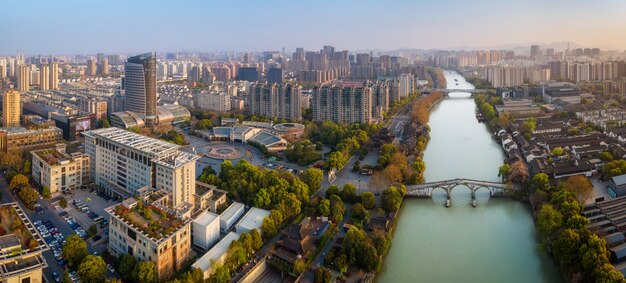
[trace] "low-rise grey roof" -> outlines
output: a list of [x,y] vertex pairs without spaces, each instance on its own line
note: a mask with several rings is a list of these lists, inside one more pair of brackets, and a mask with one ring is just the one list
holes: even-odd
[[616,186],[618,186],[626,184],[626,174],[625,174],[617,176],[613,177],[612,176],[612,181],[614,182]]

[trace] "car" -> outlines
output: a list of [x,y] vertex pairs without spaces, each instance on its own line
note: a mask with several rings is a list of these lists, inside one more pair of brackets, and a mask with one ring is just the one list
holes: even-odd
[[110,273],[115,273],[115,270],[111,264],[107,264],[107,267],[108,271],[112,272]]
[[95,256],[99,256],[99,254],[96,250],[95,252],[93,252],[94,257]]
[[100,240],[101,238],[102,240],[102,236],[98,235],[97,235],[93,237],[93,241],[96,242]]
[[72,271],[71,273],[70,271],[70,279],[75,282],[79,280],[80,278],[77,272],[76,271]]
[[63,266],[67,264],[67,260],[63,259],[59,260],[57,262],[59,266]]
[[59,273],[55,272],[52,273],[53,279],[56,281],[54,282],[59,282],[61,281],[61,277],[60,277]]

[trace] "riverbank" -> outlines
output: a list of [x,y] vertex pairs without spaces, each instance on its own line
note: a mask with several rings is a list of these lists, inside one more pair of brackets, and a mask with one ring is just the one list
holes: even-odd
[[[529,206],[522,203],[506,199],[490,198],[487,190],[477,191],[478,208],[471,207],[471,194],[466,190],[461,189],[452,191],[452,204],[450,208],[445,208],[446,194],[441,190],[435,190],[432,199],[405,199],[400,209],[391,247],[384,259],[384,264],[377,277],[377,282],[415,282],[417,277],[422,282],[560,282],[557,270],[548,257],[539,249]],[[429,182],[462,177],[498,182],[497,171],[504,158],[501,147],[486,128],[475,120],[475,106],[468,93],[452,93],[449,99],[443,99],[431,107],[429,115],[430,139],[423,155],[423,161],[426,165],[424,177]],[[472,88],[457,74],[450,74],[449,81],[457,78],[461,87]]]

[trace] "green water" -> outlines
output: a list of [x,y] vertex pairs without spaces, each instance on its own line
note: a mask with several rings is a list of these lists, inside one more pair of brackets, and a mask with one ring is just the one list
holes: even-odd
[[[457,186],[452,193],[452,205],[449,209],[444,206],[446,198],[444,190],[435,190],[432,199],[407,199],[402,206],[391,249],[385,259],[383,267],[376,282],[505,282],[509,283],[546,282],[562,282],[556,266],[540,247],[532,220],[530,209],[526,204],[506,199],[490,199],[488,190],[478,190],[477,195],[478,206],[474,208],[470,205],[471,197],[469,189]],[[500,146],[492,137],[485,125],[478,123],[475,117],[475,105],[468,93],[457,93],[444,100],[432,110],[430,118],[431,138],[424,156],[427,167],[425,178],[427,182],[458,178],[467,178],[494,181],[499,180],[497,173],[504,157]],[[445,72],[449,88],[462,89],[474,88],[456,73]]]

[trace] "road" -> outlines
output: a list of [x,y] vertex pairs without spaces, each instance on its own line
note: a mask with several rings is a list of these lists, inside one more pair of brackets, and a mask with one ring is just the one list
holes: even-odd
[[[45,200],[38,200],[38,203],[44,208],[44,213],[39,215],[34,212],[27,209],[18,197],[14,197],[8,186],[7,180],[5,179],[4,175],[0,174],[0,190],[2,197],[2,203],[13,202],[17,202],[21,208],[31,221],[31,222],[48,220],[52,222],[57,229],[66,237],[77,233],[62,219],[50,204],[50,202]],[[56,272],[62,276],[63,274],[63,269],[58,265],[56,260],[54,257],[52,249],[44,252],[43,255],[49,267],[44,270],[44,275],[48,280],[48,282],[55,282],[52,276],[52,272]],[[91,241],[87,241],[87,247],[90,254],[97,250],[92,246]],[[107,276],[112,276],[110,272],[107,271]],[[102,253],[102,250],[98,250],[99,253]]]

